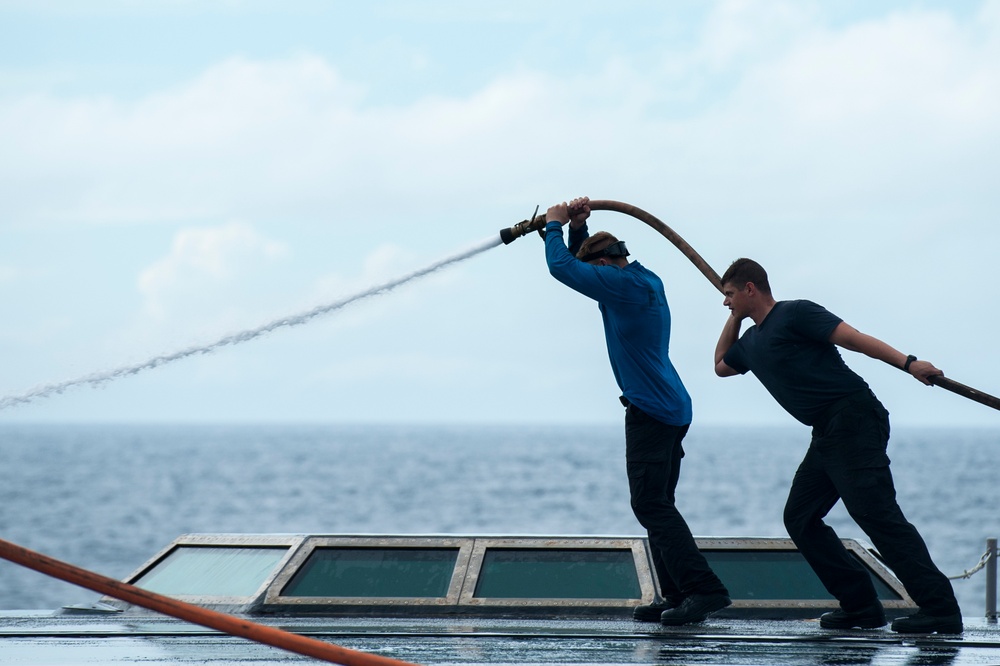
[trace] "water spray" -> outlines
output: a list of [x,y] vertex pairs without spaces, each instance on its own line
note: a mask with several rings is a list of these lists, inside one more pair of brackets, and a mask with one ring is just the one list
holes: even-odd
[[113,380],[133,375],[193,356],[211,353],[222,347],[231,346],[252,340],[280,328],[297,326],[307,323],[317,317],[337,310],[368,297],[384,294],[415,279],[428,275],[448,266],[465,260],[501,244],[501,240],[494,235],[471,248],[440,260],[426,267],[334,302],[318,306],[304,312],[279,318],[257,327],[228,335],[208,344],[199,345],[156,356],[140,363],[116,368],[61,382],[40,386],[23,393],[0,397],[0,410],[62,393],[68,389],[86,385],[96,387],[104,385]]

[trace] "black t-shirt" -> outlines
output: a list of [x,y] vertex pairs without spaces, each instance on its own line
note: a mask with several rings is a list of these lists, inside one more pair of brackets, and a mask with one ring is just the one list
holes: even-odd
[[817,304],[806,300],[778,301],[760,325],[751,326],[727,352],[723,360],[730,367],[742,374],[751,371],[784,409],[801,422],[811,426],[836,401],[848,395],[868,388],[867,383],[847,366],[835,345],[828,340],[842,320]]

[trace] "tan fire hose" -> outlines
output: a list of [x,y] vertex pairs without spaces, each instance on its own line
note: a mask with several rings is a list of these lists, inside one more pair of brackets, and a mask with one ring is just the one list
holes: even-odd
[[[647,224],[666,238],[691,261],[716,289],[722,292],[721,278],[693,248],[670,227],[651,214],[633,205],[613,200],[590,200],[589,205],[592,210],[606,210],[618,212],[631,216]],[[940,375],[930,377],[929,381],[935,385],[974,401],[1000,411],[1000,399],[971,387]],[[530,220],[525,220],[509,228],[500,231],[501,239],[506,245],[522,235],[545,228],[545,215],[536,215]]]

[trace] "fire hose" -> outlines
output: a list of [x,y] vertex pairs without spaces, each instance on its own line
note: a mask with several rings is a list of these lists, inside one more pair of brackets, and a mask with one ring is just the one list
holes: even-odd
[[[606,210],[622,213],[638,219],[654,229],[668,240],[687,257],[720,293],[722,292],[721,278],[711,267],[683,238],[667,225],[648,212],[630,204],[612,200],[590,200],[589,204],[590,210]],[[966,398],[1000,411],[1000,399],[994,396],[948,378],[940,375],[928,378],[931,383]],[[500,237],[504,244],[508,244],[517,238],[534,231],[541,231],[546,224],[545,215],[537,215],[522,221],[509,228],[500,230]]]

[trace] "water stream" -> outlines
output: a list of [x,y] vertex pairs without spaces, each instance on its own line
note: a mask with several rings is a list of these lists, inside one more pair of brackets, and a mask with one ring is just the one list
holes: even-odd
[[0,398],[0,410],[54,395],[77,386],[100,386],[117,379],[130,376],[196,355],[211,353],[223,347],[244,343],[280,328],[302,325],[321,315],[336,311],[348,305],[372,296],[384,294],[400,286],[449,266],[464,261],[502,243],[500,236],[492,237],[464,251],[447,257],[411,273],[388,281],[334,302],[317,306],[307,311],[273,320],[260,326],[231,334],[208,344],[193,346],[170,353],[156,356],[140,363],[97,372],[75,379],[43,385],[20,394],[12,394]]

